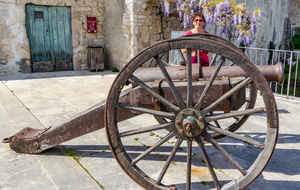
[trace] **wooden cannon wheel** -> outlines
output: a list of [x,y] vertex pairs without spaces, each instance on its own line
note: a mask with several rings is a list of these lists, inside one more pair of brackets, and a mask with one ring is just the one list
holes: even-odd
[[[243,54],[243,52],[236,46],[231,42],[217,35],[209,34],[203,33],[205,34],[199,33],[201,34],[191,34],[183,36],[181,37],[194,37],[203,39],[207,39],[215,41],[231,47],[239,52]],[[249,93],[245,107],[245,109],[252,109],[255,105],[256,100],[257,96],[257,89],[256,87],[253,83],[249,85]],[[250,116],[251,115],[242,115],[244,116],[236,117],[236,121],[232,122],[232,124],[223,129],[233,132],[240,128],[247,120]],[[224,137],[226,136],[221,134],[221,133],[216,132],[210,135],[216,140]],[[150,62],[149,67],[156,67],[158,63],[155,60],[155,58],[152,58]],[[162,124],[167,122],[164,118],[156,116],[155,117],[158,122]],[[166,53],[162,53],[159,57],[163,57]],[[218,126],[220,126],[217,121],[213,122]],[[215,63],[215,59],[217,58],[213,58],[212,62]]]
[[[260,174],[266,166],[272,155],[277,141],[278,133],[278,113],[275,100],[267,82],[263,76],[255,66],[250,62],[246,56],[241,53],[237,49],[215,41],[207,39],[201,39],[193,37],[181,37],[183,38],[172,39],[157,43],[145,49],[132,59],[120,72],[113,83],[107,98],[105,114],[105,124],[108,141],[112,152],[116,160],[125,172],[129,176],[140,185],[146,189],[170,189],[174,184],[178,188],[183,186],[187,189],[206,189],[207,185],[192,180],[192,165],[201,163],[201,161],[192,159],[192,144],[198,145],[214,185],[216,189],[244,189],[254,181]],[[221,58],[216,67],[214,72],[197,102],[193,102],[191,59],[191,49],[200,49],[218,54]],[[240,83],[207,107],[200,109],[215,78],[215,74],[217,74],[222,65],[225,58],[230,60],[246,72],[250,76],[241,81]],[[209,123],[213,121],[218,121],[223,119],[249,115],[264,112],[266,115],[266,131],[264,139],[255,140],[250,137],[246,137],[218,127]],[[250,83],[254,83],[262,95],[264,107],[245,109],[219,115],[210,116],[209,112],[217,105],[237,91]],[[169,77],[169,75],[159,57],[160,54],[177,49],[188,49],[187,78],[187,102],[183,101]],[[133,73],[139,67],[144,63],[154,57],[159,64],[159,66],[167,81],[176,101],[178,106],[174,105],[151,89],[148,85],[139,80]],[[136,83],[165,105],[170,111],[159,111],[131,105],[125,104],[119,102],[119,96],[124,86],[130,78]],[[245,167],[228,152],[212,137],[211,132],[216,132],[228,137],[238,140],[245,143],[244,145],[254,146],[260,149],[259,153],[250,165]],[[117,107],[125,108],[132,111],[168,118],[168,122],[164,124],[153,123],[153,125],[125,131],[117,121]],[[213,166],[215,159],[206,151],[212,144],[232,165],[238,175],[231,181],[219,179]],[[158,139],[153,145],[146,148],[142,143],[140,150],[144,151],[140,154],[132,154],[132,150],[130,146],[126,146],[126,143],[137,136],[154,131],[167,128],[173,128],[170,132],[164,130],[167,134],[163,137]],[[184,157],[185,174],[179,179],[184,178],[184,183],[164,178],[168,173],[168,169],[172,169],[172,160],[175,160],[179,155],[181,160]],[[152,152],[163,147],[166,142],[173,147],[167,154],[167,159],[158,160],[158,158],[149,161],[149,157],[153,158]],[[183,155],[179,152],[179,148],[182,143],[186,143],[186,148],[187,152]],[[174,144],[167,142],[177,136]],[[210,142],[204,145],[204,140]],[[177,175],[181,174],[178,170]]]

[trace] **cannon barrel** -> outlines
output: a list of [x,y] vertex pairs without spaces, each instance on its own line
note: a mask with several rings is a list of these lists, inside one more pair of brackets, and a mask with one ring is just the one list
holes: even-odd
[[[276,65],[272,65],[258,66],[257,67],[266,79],[267,81],[272,82],[277,82],[280,84],[282,84],[284,80],[284,72],[283,65],[280,61]],[[152,67],[148,68],[140,68],[135,71],[134,74],[136,76],[141,80],[145,82],[152,82],[158,79],[164,80],[165,78],[159,67]],[[223,66],[218,73],[217,77],[225,76],[232,77],[246,77],[248,76],[240,67],[236,66]],[[172,80],[176,81],[177,80],[186,80],[186,66],[170,66],[166,68]],[[210,78],[214,71],[216,67],[202,67],[202,78]],[[192,75],[198,79],[200,78],[199,71],[199,64],[192,64]]]

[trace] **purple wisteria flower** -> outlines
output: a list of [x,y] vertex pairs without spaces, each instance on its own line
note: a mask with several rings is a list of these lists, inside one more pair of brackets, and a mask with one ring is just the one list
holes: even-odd
[[[183,24],[184,28],[188,27],[188,24],[194,23],[192,19],[194,14],[198,12],[202,12],[206,21],[205,26],[206,24],[215,25],[214,33],[217,34],[217,28],[220,27],[219,35],[225,34],[229,32],[233,33],[238,32],[238,41],[243,40],[245,45],[250,43],[254,39],[253,35],[257,32],[257,26],[261,26],[260,19],[261,15],[265,15],[263,11],[259,8],[255,8],[255,11],[251,12],[250,10],[246,8],[246,4],[238,4],[233,0],[229,1],[229,0],[210,1],[206,0],[164,0],[163,7],[164,15],[167,16],[170,14],[171,6],[176,6],[176,9],[179,15],[180,20],[183,20]],[[234,26],[233,30],[230,29]]]

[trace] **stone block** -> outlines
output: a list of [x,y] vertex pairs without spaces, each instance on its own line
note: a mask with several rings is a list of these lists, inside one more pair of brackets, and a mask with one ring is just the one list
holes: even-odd
[[104,5],[104,0],[98,0],[98,7],[103,7]]
[[93,44],[96,46],[102,46],[103,48],[104,44],[104,39],[101,39],[97,38],[93,40]]
[[72,11],[76,11],[85,12],[91,12],[92,10],[92,8],[90,7],[73,7]]
[[84,26],[84,23],[83,22],[77,19],[74,19],[71,21],[72,25],[72,29],[79,30],[83,30],[84,28],[83,24]]
[[153,29],[152,33],[155,34],[159,33],[158,28],[159,27],[155,26],[151,28]]
[[97,34],[95,33],[86,33],[86,39],[91,40],[92,39],[96,39],[97,38]]
[[72,3],[74,7],[75,6],[78,6],[83,7],[84,5],[84,0],[76,0]]
[[80,40],[81,36],[79,30],[74,30],[73,28],[72,33],[72,41],[73,47],[78,46],[80,44]]
[[103,16],[102,7],[93,7],[92,10],[92,12],[87,15],[94,16]]
[[151,36],[151,39],[154,41],[159,41],[161,39],[160,34],[155,34]]
[[104,39],[104,34],[103,36],[102,32],[98,32],[97,34],[97,38],[100,39]]
[[17,3],[17,0],[2,0],[3,3]]
[[85,0],[85,6],[93,7],[97,7],[98,5],[98,0]]

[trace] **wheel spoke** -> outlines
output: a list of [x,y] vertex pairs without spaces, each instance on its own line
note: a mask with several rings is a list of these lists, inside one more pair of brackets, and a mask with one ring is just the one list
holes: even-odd
[[185,138],[181,135],[180,135],[173,148],[170,155],[169,156],[159,176],[156,182],[156,184],[160,184],[168,168],[176,153],[180,145],[184,139]]
[[218,190],[221,188],[220,184],[214,170],[207,153],[205,149],[202,141],[202,136],[201,138],[200,136],[196,138],[197,143],[201,151],[203,157],[208,168],[213,179],[215,185]]
[[186,173],[187,171],[186,176],[186,190],[190,190],[191,184],[191,161],[192,145],[192,140],[188,139],[187,140],[187,169]]
[[233,62],[227,66],[232,66],[236,64]]
[[222,56],[215,70],[214,69],[214,73],[211,76],[208,82],[199,99],[197,103],[194,108],[197,110],[201,110],[200,109],[203,103],[205,98],[206,98],[207,94],[213,83],[221,67],[225,60],[224,56],[223,58]]
[[207,113],[209,113],[211,109],[212,109],[219,104],[224,100],[228,98],[233,94],[251,82],[251,80],[249,77],[247,78],[236,86],[226,93],[213,103],[201,111],[201,113],[204,117]]
[[215,125],[219,128],[221,128],[219,123],[217,122],[219,121],[214,121]]
[[185,64],[186,66],[187,64],[187,62],[181,50],[179,49],[177,50],[183,62],[184,60]]
[[186,72],[187,78],[187,107],[192,108],[193,106],[193,101],[192,84],[192,60],[191,49],[188,49],[187,52],[188,59],[187,70],[187,74]]
[[166,79],[166,80],[168,83],[175,98],[180,109],[184,109],[185,108],[185,104],[178,92],[171,78],[162,62],[162,60],[157,56],[155,56],[155,60],[157,61],[160,68]]
[[136,106],[122,103],[119,102],[118,105],[118,107],[123,108],[129,109],[135,111],[142,113],[146,113],[161,117],[167,118],[173,120],[175,116],[175,114],[161,111],[154,110],[146,108]]
[[233,157],[222,147],[218,144],[216,140],[215,140],[206,132],[205,132],[204,136],[212,145],[230,161],[242,174],[244,177],[247,173],[247,172]]
[[211,125],[207,126],[208,130],[214,131],[215,132],[220,133],[224,135],[228,136],[237,140],[243,141],[244,142],[248,144],[250,144],[256,147],[258,147],[264,149],[265,145],[262,143],[258,141],[245,137],[242,136],[234,133],[227,130],[222,129],[215,127]]
[[215,54],[211,62],[209,67],[212,67],[213,66],[216,59],[218,55],[219,54]]
[[138,79],[138,78],[133,75],[132,74],[131,79],[144,89],[148,92],[153,96],[156,98],[170,109],[171,111],[175,113],[179,112],[179,108],[171,103],[167,100],[157,93],[155,91],[142,81]]
[[246,110],[233,112],[229,113],[223,114],[218,115],[210,116],[205,117],[205,121],[208,122],[214,121],[222,119],[230,118],[231,117],[236,118],[238,116],[242,116],[249,115],[257,113],[261,113],[266,112],[265,108],[263,107],[259,108],[251,109]]
[[139,134],[152,131],[164,129],[174,127],[174,123],[166,123],[164,124],[156,125],[148,127],[136,129],[137,130],[132,130],[120,133],[119,136],[119,137],[123,137]]
[[158,141],[158,142],[148,149],[143,153],[136,158],[131,162],[131,165],[134,165],[139,161],[148,155],[153,151],[156,149],[171,138],[178,134],[177,130],[172,130],[171,132],[167,134],[164,138]]

